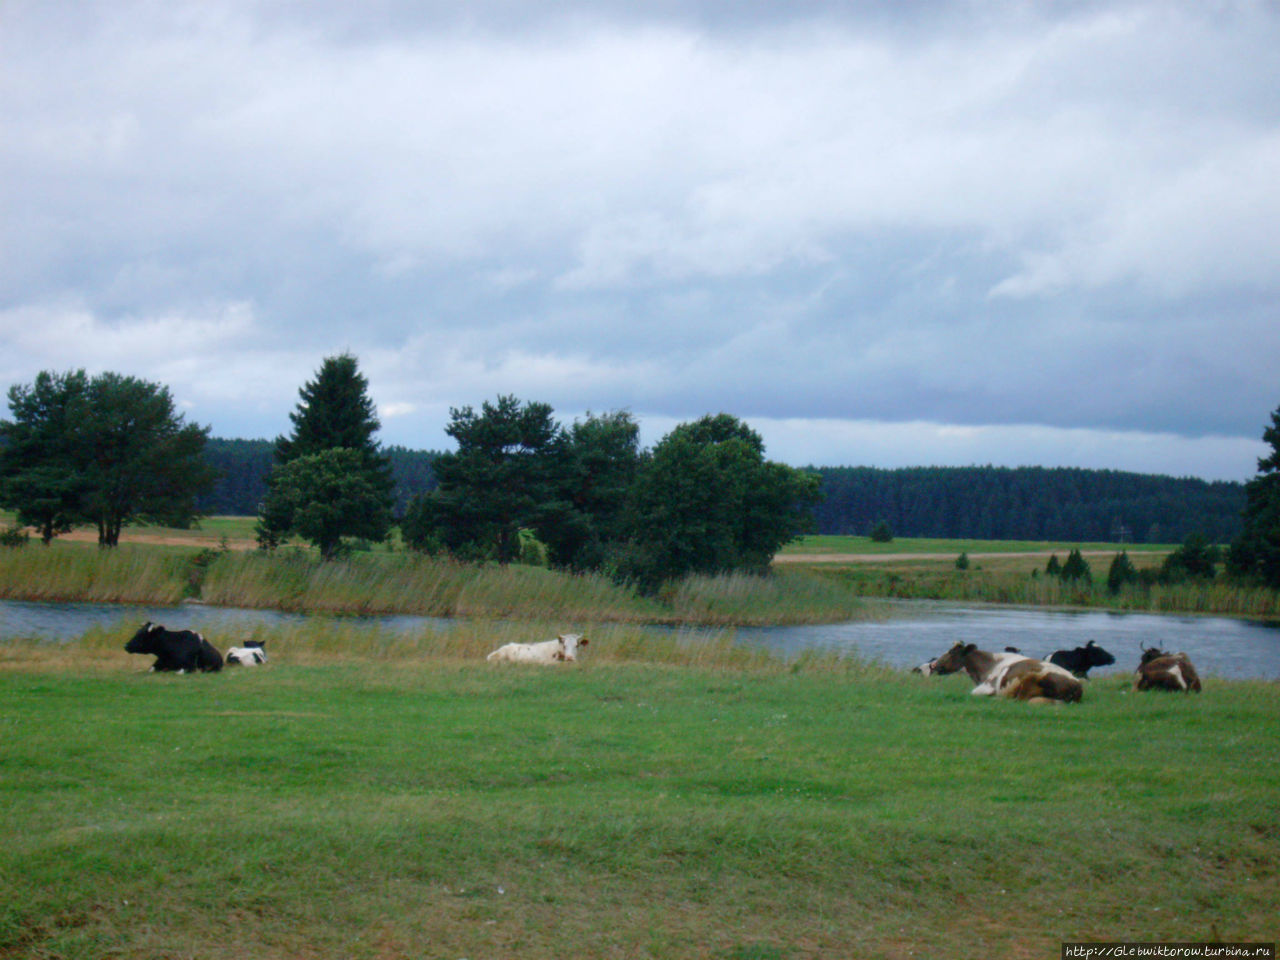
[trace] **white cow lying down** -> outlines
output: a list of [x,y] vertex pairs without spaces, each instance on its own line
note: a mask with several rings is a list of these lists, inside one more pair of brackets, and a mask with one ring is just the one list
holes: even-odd
[[561,662],[576,662],[578,648],[587,646],[589,642],[585,637],[579,634],[561,634],[554,640],[530,644],[522,643],[508,643],[487,655],[487,662],[520,662],[544,664],[555,664]]

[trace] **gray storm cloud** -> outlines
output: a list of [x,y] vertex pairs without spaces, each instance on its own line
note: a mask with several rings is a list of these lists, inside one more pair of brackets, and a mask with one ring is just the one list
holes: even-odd
[[496,2],[471,4],[331,4],[12,4],[0,26],[0,382],[17,384],[48,368],[116,368],[166,381],[219,436],[281,432],[298,387],[326,355],[349,349],[362,358],[394,443],[440,447],[446,409],[505,393],[549,401],[564,413],[626,407],[658,424],[723,409],[772,425],[792,458],[856,464],[885,453],[895,423],[906,462],[1011,462],[1143,450],[1142,469],[1244,477],[1277,392],[1279,249],[1270,236],[1280,213],[1280,13],[1257,3],[904,4],[719,4],[686,2],[546,5]]

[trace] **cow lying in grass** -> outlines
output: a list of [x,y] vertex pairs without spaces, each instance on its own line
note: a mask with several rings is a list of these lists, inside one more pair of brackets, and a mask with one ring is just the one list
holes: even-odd
[[963,669],[975,684],[973,695],[992,695],[1033,702],[1079,702],[1083,696],[1083,684],[1068,671],[1055,665],[1010,652],[994,653],[977,649],[975,644],[956,643],[953,647],[933,662],[932,674],[950,674]]
[[1083,679],[1088,679],[1088,671],[1094,667],[1108,666],[1115,662],[1114,656],[1091,640],[1084,646],[1068,650],[1057,650],[1049,656],[1048,661],[1069,671],[1074,675]]
[[1168,654],[1155,647],[1143,649],[1141,661],[1135,673],[1134,691],[1165,690],[1179,692],[1201,692],[1201,681],[1187,654],[1181,652],[1174,654]]
[[509,643],[491,652],[486,659],[490,662],[519,662],[549,665],[565,662],[576,662],[578,649],[587,646],[589,642],[585,637],[579,634],[561,634],[554,640],[530,644],[522,643]]
[[189,630],[171,631],[159,625],[147,621],[125,645],[126,652],[133,654],[149,654],[157,657],[150,670],[158,672],[209,672],[221,670],[224,658],[201,634]]
[[246,666],[255,666],[267,663],[267,655],[264,648],[264,643],[260,641],[246,641],[243,646],[231,647],[227,652],[225,660],[227,666],[241,665]]

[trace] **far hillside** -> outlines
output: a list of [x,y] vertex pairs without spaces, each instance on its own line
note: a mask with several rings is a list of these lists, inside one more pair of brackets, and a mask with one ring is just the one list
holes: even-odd
[[1216,542],[1228,542],[1239,532],[1245,499],[1243,484],[1102,470],[1026,467],[987,467],[882,469],[859,467],[821,469],[823,501],[816,510],[817,532],[825,534],[864,534],[883,521],[895,536],[997,540],[1159,543],[1178,543],[1194,532]]
[[[1090,542],[1176,543],[1195,532],[1217,542],[1228,542],[1238,533],[1244,500],[1243,484],[1110,471],[1066,468],[990,467],[883,469],[866,467],[810,468],[821,476],[824,498],[815,512],[817,534],[865,534],[883,520],[895,536],[911,537]],[[205,513],[217,515],[254,515],[265,492],[265,478],[272,466],[272,441],[211,439],[205,455],[221,476],[212,492],[199,503]],[[438,453],[396,447],[386,448],[392,462],[397,513],[402,512],[413,495],[436,487],[432,464]]]

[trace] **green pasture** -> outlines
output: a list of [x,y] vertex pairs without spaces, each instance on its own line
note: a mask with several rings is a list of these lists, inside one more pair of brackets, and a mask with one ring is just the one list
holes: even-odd
[[517,627],[491,624],[376,648],[350,643],[336,626],[263,636],[273,657],[268,667],[194,676],[146,674],[146,659],[122,653],[123,634],[95,634],[68,645],[0,644],[0,958],[430,958],[799,960],[803,958],[1056,957],[1062,940],[1276,940],[1280,933],[1279,686],[1209,679],[1201,696],[1132,694],[1121,677],[1091,682],[1082,705],[1053,708],[972,697],[963,677],[927,679],[826,656],[787,663],[713,639],[652,640],[625,626],[604,629],[579,667],[489,666],[482,655]]

